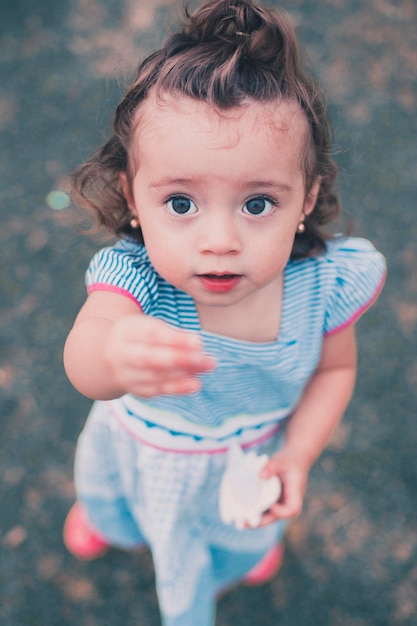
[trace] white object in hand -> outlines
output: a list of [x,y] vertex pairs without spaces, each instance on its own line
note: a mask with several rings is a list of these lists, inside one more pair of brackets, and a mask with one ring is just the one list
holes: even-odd
[[276,475],[266,479],[259,478],[259,473],[268,460],[268,456],[264,454],[259,456],[253,451],[245,453],[237,443],[233,443],[229,448],[226,468],[221,481],[219,495],[219,508],[222,521],[227,524],[234,523],[237,528],[244,528],[246,524],[252,527],[258,526],[264,512],[279,499],[282,489],[280,480]]

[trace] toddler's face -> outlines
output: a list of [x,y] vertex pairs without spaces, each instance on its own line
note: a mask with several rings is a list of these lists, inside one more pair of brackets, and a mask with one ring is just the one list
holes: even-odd
[[130,208],[137,215],[151,261],[158,272],[169,282],[192,296],[200,313],[218,307],[232,307],[238,315],[243,315],[257,298],[270,294],[271,304],[280,292],[283,270],[289,258],[298,223],[313,209],[318,188],[317,182],[306,199],[305,185],[301,162],[307,135],[307,121],[299,106],[294,102],[253,103],[220,113],[207,104],[184,97],[166,95],[161,102],[151,95],[141,107],[132,156],[136,169],[132,185],[132,196],[125,190]]

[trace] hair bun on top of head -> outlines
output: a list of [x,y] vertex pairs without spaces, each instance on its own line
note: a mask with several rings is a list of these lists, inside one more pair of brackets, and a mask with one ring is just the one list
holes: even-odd
[[209,0],[188,17],[188,23],[185,28],[185,32],[201,43],[217,42],[244,49],[245,59],[254,62],[259,62],[265,65],[279,65],[291,55],[295,61],[297,56],[296,45],[290,50],[286,49],[288,40],[295,43],[295,37],[287,37],[292,28],[288,17],[277,11],[265,10],[259,6],[252,0]]

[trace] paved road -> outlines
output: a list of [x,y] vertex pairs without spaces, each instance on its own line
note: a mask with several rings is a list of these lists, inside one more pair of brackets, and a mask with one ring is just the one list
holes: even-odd
[[[60,360],[64,338],[84,297],[83,272],[99,242],[78,235],[74,227],[75,209],[65,207],[65,193],[68,173],[105,137],[112,111],[136,58],[160,42],[167,24],[172,24],[180,1],[160,0],[2,0],[0,7],[0,171],[1,175],[0,282],[0,473],[0,623],[11,626],[159,626],[150,555],[113,552],[98,563],[77,563],[62,549],[61,526],[73,498],[72,467],[75,442],[89,406],[67,383]],[[417,384],[416,331],[417,309],[416,133],[417,83],[416,4],[411,0],[315,0],[282,3],[292,10],[309,57],[328,94],[338,145],[337,159],[343,169],[340,185],[345,206],[355,217],[355,233],[371,238],[388,258],[389,278],[379,304],[359,323],[360,373],[355,397],[331,445],[314,468],[304,512],[288,534],[285,566],[269,585],[257,589],[237,588],[220,602],[217,624],[308,626],[410,626],[417,623],[417,542],[416,538],[417,464],[416,394]]]

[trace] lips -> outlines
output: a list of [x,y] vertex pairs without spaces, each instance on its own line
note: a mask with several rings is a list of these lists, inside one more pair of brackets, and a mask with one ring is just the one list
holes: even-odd
[[207,290],[213,293],[225,293],[235,288],[241,280],[242,276],[240,275],[228,273],[219,274],[213,273],[209,273],[207,274],[202,274],[198,275],[198,278],[203,287]]

